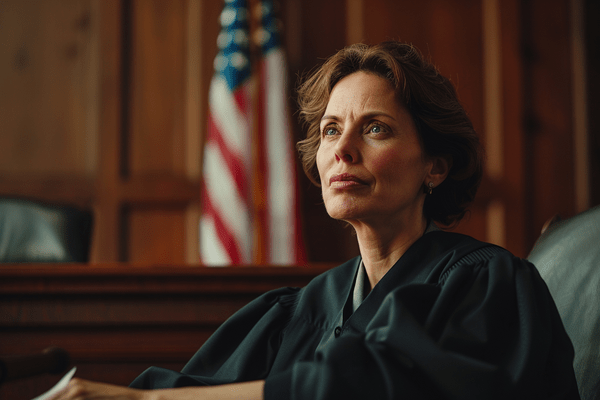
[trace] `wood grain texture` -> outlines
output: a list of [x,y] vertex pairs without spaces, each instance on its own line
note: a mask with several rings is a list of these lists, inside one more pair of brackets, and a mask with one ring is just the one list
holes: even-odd
[[98,69],[91,66],[97,62],[97,35],[93,34],[97,21],[92,13],[92,0],[67,0],[48,2],[7,0],[2,2],[0,14],[0,55],[0,148],[0,172],[4,174],[19,173],[50,175],[58,174],[88,176],[93,175],[97,169],[97,130],[93,122],[98,106],[99,98],[89,95],[96,93]]
[[[34,354],[51,345],[62,347],[70,353],[73,365],[77,365],[79,377],[126,385],[151,364],[179,370],[217,327],[236,311],[266,291],[286,286],[304,286],[315,276],[329,269],[331,265],[323,264],[306,267],[251,267],[213,268],[168,264],[110,263],[106,264],[3,264],[0,270],[0,355]],[[3,384],[0,388],[0,399],[27,400],[46,390],[52,385],[52,375]]]
[[131,175],[153,172],[185,175],[185,124],[186,40],[185,34],[187,30],[186,2],[182,0],[163,0],[148,2],[132,2],[131,41],[130,112],[130,131],[126,133],[129,141],[129,166]]

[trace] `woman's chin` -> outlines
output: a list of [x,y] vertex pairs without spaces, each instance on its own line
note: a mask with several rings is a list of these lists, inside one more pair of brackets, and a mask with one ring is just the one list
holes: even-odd
[[356,220],[359,220],[365,217],[365,210],[358,209],[355,207],[328,207],[327,211],[330,217],[337,220],[345,221],[351,223]]

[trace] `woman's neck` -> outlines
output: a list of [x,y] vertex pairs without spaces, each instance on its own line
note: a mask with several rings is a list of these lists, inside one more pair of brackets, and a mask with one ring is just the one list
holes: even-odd
[[367,224],[353,224],[356,231],[360,251],[363,262],[372,289],[402,256],[410,246],[420,238],[425,232],[427,225],[427,220],[423,217],[417,221],[399,226],[395,223],[391,222],[382,227],[376,228]]

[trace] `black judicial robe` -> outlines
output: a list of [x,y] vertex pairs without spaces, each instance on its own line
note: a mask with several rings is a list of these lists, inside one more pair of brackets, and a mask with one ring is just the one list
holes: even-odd
[[381,280],[352,314],[348,307],[360,258],[353,259],[315,278],[304,288],[282,288],[262,295],[228,319],[198,351],[180,373],[154,367],[148,369],[130,385],[139,388],[164,388],[218,384],[265,379],[265,399],[539,399],[579,399],[572,366],[573,349],[547,288],[533,265],[512,255],[507,251],[460,234],[435,231],[427,234],[414,243]]

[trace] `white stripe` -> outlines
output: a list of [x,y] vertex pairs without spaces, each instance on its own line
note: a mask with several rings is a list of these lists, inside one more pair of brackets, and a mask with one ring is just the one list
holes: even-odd
[[269,177],[269,202],[270,262],[276,264],[291,264],[295,262],[295,218],[294,211],[295,179],[293,167],[294,158],[291,152],[291,141],[287,110],[286,83],[285,65],[283,55],[280,49],[276,49],[268,54],[265,60],[267,72],[266,76],[268,80],[266,90],[266,130]]
[[231,264],[232,262],[226,250],[220,241],[217,233],[213,218],[209,215],[205,215],[201,218],[199,227],[200,241],[200,253],[202,262],[206,265],[211,266],[225,266]]
[[250,125],[248,119],[239,109],[233,95],[230,91],[226,82],[222,77],[217,76],[212,79],[209,94],[209,101],[211,113],[214,121],[222,135],[225,141],[226,146],[243,161],[245,166],[249,166],[250,154]]
[[250,249],[252,234],[248,217],[248,210],[244,199],[240,198],[238,194],[234,179],[226,163],[214,142],[208,141],[205,146],[205,155],[204,178],[208,193],[211,199],[211,203],[215,210],[221,217],[226,227],[233,235],[240,248],[242,260],[244,262],[250,262],[251,249]]

